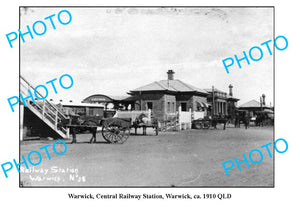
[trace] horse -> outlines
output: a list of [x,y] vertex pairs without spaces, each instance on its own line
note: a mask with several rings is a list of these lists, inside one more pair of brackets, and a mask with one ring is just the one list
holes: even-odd
[[250,117],[248,116],[244,116],[246,117],[241,117],[243,118],[239,121],[243,121],[241,122],[245,125],[245,129],[246,129],[250,127]]
[[76,134],[80,132],[89,131],[92,135],[91,140],[90,138],[90,143],[92,143],[96,142],[97,125],[95,121],[91,121],[89,120],[87,121],[83,119],[79,116],[69,116],[69,118],[63,119],[60,121],[58,127],[69,127],[70,131],[70,134],[72,134],[72,142],[70,143],[76,143],[77,141]]
[[265,120],[269,117],[265,114],[267,113],[260,112],[262,113],[257,113],[257,118],[256,116],[255,124],[256,126],[260,126],[263,127],[265,122]]
[[[137,128],[140,126],[142,126],[143,130],[143,135],[146,135],[146,130],[147,126],[143,124],[147,124],[145,123],[149,122],[149,120],[147,116],[143,113],[140,114],[140,115],[136,117],[135,121],[133,122],[133,126],[135,130],[135,134],[137,134]],[[140,125],[141,124],[143,125]]]
[[229,120],[229,117],[228,116],[220,115],[218,116],[213,116],[211,122],[212,128],[213,126],[216,130],[217,128],[217,124],[219,123],[224,125],[223,128],[224,131],[226,129],[226,125]]
[[250,122],[250,116],[248,116],[246,112],[242,111],[237,111],[235,117],[235,128],[240,128],[240,123],[243,123],[245,125],[245,129],[249,128],[250,124],[249,126]]
[[73,143],[77,143],[77,141],[76,134],[83,131],[89,131],[92,135],[91,139],[90,137],[90,142],[88,143],[95,143],[96,141],[96,139],[97,127],[70,127],[70,132],[72,135],[72,140],[71,144]]

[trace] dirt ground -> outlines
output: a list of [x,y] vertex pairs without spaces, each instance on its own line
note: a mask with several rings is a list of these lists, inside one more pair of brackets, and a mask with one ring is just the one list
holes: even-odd
[[[137,135],[131,135],[123,145],[105,143],[100,133],[97,134],[97,143],[89,144],[90,134],[81,134],[77,136],[78,144],[72,144],[66,139],[67,149],[66,154],[58,155],[53,152],[52,144],[48,149],[52,160],[49,160],[44,150],[38,150],[43,146],[54,143],[50,140],[38,141],[26,141],[21,144],[21,153],[26,159],[29,152],[37,149],[42,155],[42,162],[37,166],[29,165],[29,170],[22,165],[20,177],[20,185],[25,186],[78,186],[121,187],[125,186],[134,187],[201,187],[264,186],[273,187],[273,160],[269,156],[266,149],[259,148],[273,140],[273,127],[257,127],[248,129],[240,128],[228,128],[224,131],[220,126],[217,130],[186,130],[179,132],[160,132],[157,137],[150,129],[147,136]],[[263,161],[259,164],[254,164],[249,161],[250,168],[244,163],[240,164],[242,169],[240,172],[235,164],[233,169],[229,170],[229,176],[227,176],[222,165],[223,162],[236,158],[242,162],[244,152],[247,157],[252,149],[260,149],[263,154]],[[30,158],[32,162],[38,162],[38,154],[32,154]],[[65,147],[61,144],[56,144],[57,152],[62,152]],[[260,160],[258,153],[253,153],[252,158],[255,162]],[[270,148],[273,154],[273,144]]]

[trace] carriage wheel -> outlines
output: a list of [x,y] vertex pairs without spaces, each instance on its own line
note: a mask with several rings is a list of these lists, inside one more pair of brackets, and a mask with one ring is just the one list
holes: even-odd
[[203,125],[204,130],[205,129],[209,129],[210,127],[210,122],[204,122]]
[[197,129],[202,129],[203,128],[203,124],[198,122],[195,122],[194,124],[194,128]]
[[123,144],[128,138],[130,134],[130,129],[125,127],[122,128],[122,127],[110,125],[104,125],[102,129],[102,135],[104,139],[108,142],[112,143],[116,143]]

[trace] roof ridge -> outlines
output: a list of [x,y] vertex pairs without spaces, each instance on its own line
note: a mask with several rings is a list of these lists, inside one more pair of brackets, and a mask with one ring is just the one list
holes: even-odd
[[178,79],[175,79],[180,82],[186,86],[193,91],[199,92],[202,93],[209,93],[204,89],[202,89],[192,85],[186,83]]
[[180,82],[190,89],[194,91],[195,91],[194,88],[190,87],[193,85],[187,85],[189,84],[185,83],[182,81],[178,79],[175,79]]
[[166,90],[169,88],[165,88],[164,85],[163,85],[159,82],[158,81],[154,81],[154,83],[158,84],[159,86]]
[[[179,91],[177,89],[168,83],[168,88],[167,86],[166,90],[170,90],[168,89],[171,88],[175,91]],[[158,83],[163,85],[164,84],[160,82],[167,82],[165,81],[169,82],[167,81],[173,81],[171,80],[160,80]]]
[[[169,87],[173,88],[175,91],[180,91],[174,87],[173,86],[169,84]],[[171,81],[175,81],[173,80],[166,80],[167,82]]]
[[256,103],[260,104],[260,102],[255,99],[253,99],[251,100],[246,102],[240,105],[239,107],[243,107],[243,106],[248,104],[251,103],[255,102]]

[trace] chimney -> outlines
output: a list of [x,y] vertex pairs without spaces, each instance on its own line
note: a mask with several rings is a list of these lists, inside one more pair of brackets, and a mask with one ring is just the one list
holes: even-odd
[[232,89],[233,87],[230,83],[229,88],[229,96],[233,96]]
[[168,70],[167,75],[168,73],[168,80],[174,80],[174,73],[176,73],[172,70]]
[[262,105],[265,105],[265,96],[266,98],[265,94],[262,94]]

